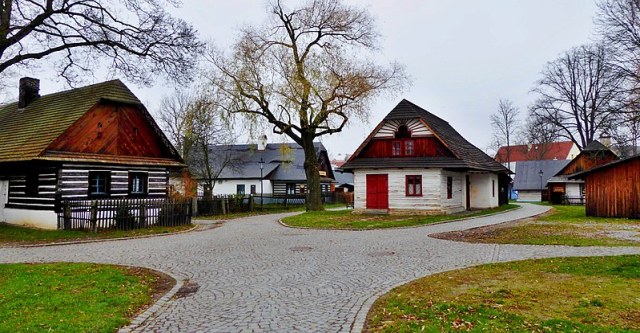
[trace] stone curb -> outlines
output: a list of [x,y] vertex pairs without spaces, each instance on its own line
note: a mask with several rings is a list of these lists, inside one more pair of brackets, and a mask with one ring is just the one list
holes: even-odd
[[198,228],[198,225],[194,225],[192,228],[178,232],[157,234],[135,236],[129,237],[110,238],[96,239],[82,240],[63,242],[58,242],[38,244],[26,244],[11,246],[0,246],[0,247],[11,248],[25,248],[46,247],[57,246],[70,245],[92,243],[106,242],[113,241],[128,240],[139,239],[168,236],[181,234],[191,232]]
[[151,268],[142,266],[137,266],[162,273],[167,275],[174,279],[176,282],[172,289],[157,300],[154,304],[138,315],[126,326],[118,329],[117,333],[128,333],[137,331],[140,326],[146,321],[161,310],[162,308],[166,307],[174,296],[182,287],[186,280],[178,277],[173,274],[172,273],[155,268]]
[[278,221],[279,224],[285,227],[293,229],[313,230],[326,231],[355,231],[359,232],[372,231],[397,230],[406,229],[412,229],[425,227],[448,223],[455,222],[470,220],[498,215],[516,211],[522,208],[519,204],[517,207],[507,210],[500,212],[476,216],[457,219],[441,221],[432,223],[419,225],[399,227],[385,228],[363,229],[348,228],[334,229],[322,229],[318,228],[306,227],[291,226],[286,224],[280,218]]

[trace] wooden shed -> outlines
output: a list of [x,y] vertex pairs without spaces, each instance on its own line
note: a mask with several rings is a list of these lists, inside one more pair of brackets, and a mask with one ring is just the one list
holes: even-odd
[[607,164],[582,172],[570,177],[572,179],[584,179],[586,184],[586,215],[597,217],[640,218],[640,154],[632,157]]

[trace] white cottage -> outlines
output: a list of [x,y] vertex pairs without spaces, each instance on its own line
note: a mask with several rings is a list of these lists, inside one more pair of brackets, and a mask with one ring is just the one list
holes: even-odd
[[369,211],[393,213],[448,214],[466,210],[491,208],[507,203],[507,187],[510,181],[509,170],[466,140],[444,120],[406,100],[402,100],[378,125],[342,168],[354,172],[354,211]]

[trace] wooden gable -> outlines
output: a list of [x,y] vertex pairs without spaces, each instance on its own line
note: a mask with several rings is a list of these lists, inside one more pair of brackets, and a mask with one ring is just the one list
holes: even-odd
[[559,171],[557,175],[571,175],[579,172],[586,171],[599,166],[618,160],[618,157],[614,153],[609,150],[601,150],[597,151],[583,151],[570,162],[561,170]]
[[48,147],[46,151],[55,152],[66,152],[107,155],[152,158],[175,158],[171,148],[164,143],[160,134],[154,129],[155,125],[146,112],[138,106],[111,102],[101,102],[96,105],[71,126]]
[[419,119],[410,119],[406,120],[384,120],[373,133],[373,135],[357,154],[357,157],[372,158],[392,157],[392,142],[398,140],[394,137],[400,126],[405,125],[410,133],[410,140],[414,142],[414,153],[411,157],[455,157],[452,153],[432,131],[428,128],[424,122]]

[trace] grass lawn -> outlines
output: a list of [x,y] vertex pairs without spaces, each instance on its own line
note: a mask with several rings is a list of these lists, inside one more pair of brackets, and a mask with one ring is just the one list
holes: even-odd
[[584,206],[553,206],[552,212],[534,219],[457,232],[446,233],[435,236],[439,238],[471,242],[490,243],[546,245],[595,246],[640,246],[640,220],[608,218],[586,217]]
[[172,279],[143,269],[93,264],[55,263],[53,264],[0,264],[0,332],[114,332],[119,328],[129,323],[129,319],[176,284]]
[[[282,213],[293,212],[298,212],[305,211],[305,205],[292,205],[284,208],[281,204],[275,205],[271,204],[269,205],[264,205],[263,210],[260,210],[259,205],[256,206],[256,210],[251,212],[246,212],[232,213],[224,215],[219,215],[203,216],[193,217],[194,220],[227,220],[246,217],[253,216]],[[336,203],[334,204],[325,204],[324,209],[341,208],[345,207],[345,204],[339,203],[341,204]]]
[[640,332],[640,256],[621,256],[615,257],[563,258],[522,261],[518,262],[486,265],[442,273],[417,280],[406,285],[394,289],[375,302],[367,317],[365,332],[590,332]]
[[298,215],[284,218],[283,221],[287,225],[295,227],[304,227],[322,229],[352,229],[363,230],[414,226],[446,221],[463,218],[472,217],[500,212],[516,208],[518,205],[508,204],[496,208],[470,212],[465,212],[458,214],[429,216],[421,215],[391,215],[355,214],[348,210],[336,211],[308,212]]
[[112,231],[95,233],[79,231],[47,230],[29,228],[2,223],[0,223],[0,245],[34,244],[95,239],[101,239],[129,237],[158,234],[171,233],[179,231],[188,230],[194,226],[188,225],[172,227],[157,227],[137,229],[126,231]]

